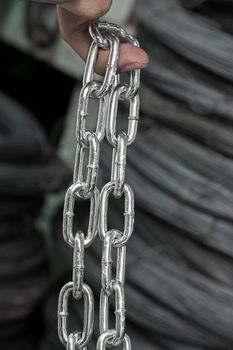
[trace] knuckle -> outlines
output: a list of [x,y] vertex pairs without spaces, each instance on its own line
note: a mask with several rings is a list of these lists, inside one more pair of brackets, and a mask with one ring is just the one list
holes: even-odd
[[76,12],[78,16],[82,17],[89,20],[93,20],[102,16],[108,11],[111,5],[112,0],[99,0],[95,2],[97,3],[93,3],[93,1],[77,1],[75,7]]

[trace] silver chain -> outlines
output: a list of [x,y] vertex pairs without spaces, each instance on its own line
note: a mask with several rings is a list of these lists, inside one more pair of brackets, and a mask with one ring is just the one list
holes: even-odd
[[[63,217],[63,236],[66,243],[73,248],[73,270],[72,281],[65,284],[59,295],[58,310],[58,331],[59,337],[67,350],[86,349],[93,333],[94,315],[94,297],[91,289],[84,281],[84,265],[85,249],[91,246],[98,232],[103,243],[102,256],[102,287],[100,295],[100,312],[99,321],[100,335],[98,339],[96,349],[101,350],[121,345],[124,350],[131,350],[131,344],[130,339],[125,330],[125,293],[124,289],[126,257],[126,246],[133,232],[134,224],[134,195],[132,189],[125,181],[127,149],[133,142],[136,136],[139,116],[139,100],[138,91],[140,83],[140,70],[131,71],[129,84],[120,83],[120,76],[117,72],[120,44],[123,40],[139,47],[138,41],[117,25],[105,22],[98,22],[90,25],[90,33],[93,39],[88,55],[83,80],[83,86],[80,93],[77,114],[77,123],[76,128],[77,146],[73,178],[73,183],[67,191],[65,199]],[[99,165],[100,144],[105,136],[112,148],[112,158],[111,179],[103,188],[100,195],[96,185]],[[124,229],[122,233],[118,228],[108,230],[108,210],[110,193],[116,198],[124,197]],[[69,332],[67,323],[69,314],[68,309],[69,299],[71,294],[74,299],[78,301],[84,300],[83,331]],[[90,200],[90,209],[88,229],[86,235],[82,231],[74,232],[73,221],[75,213],[75,199]],[[128,131],[116,132],[117,113],[119,100],[129,100]],[[94,73],[97,56],[100,49],[109,49],[109,56],[103,81],[95,80]],[[86,121],[88,117],[88,106],[90,98],[98,99],[99,103],[99,109],[95,131],[86,130]],[[115,329],[109,329],[109,304],[111,297],[115,303]],[[114,278],[112,268],[112,255],[114,248],[116,252],[116,272]],[[85,160],[88,162],[85,170]]]

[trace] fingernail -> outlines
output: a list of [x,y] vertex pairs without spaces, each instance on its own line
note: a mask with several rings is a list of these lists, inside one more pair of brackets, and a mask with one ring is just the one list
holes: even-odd
[[121,72],[125,72],[130,71],[137,69],[142,69],[147,67],[148,65],[148,63],[143,63],[133,62],[135,63],[131,63],[126,65],[121,68]]

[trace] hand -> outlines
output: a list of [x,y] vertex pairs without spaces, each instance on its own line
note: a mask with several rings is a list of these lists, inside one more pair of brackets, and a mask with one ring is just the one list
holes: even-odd
[[[90,46],[91,40],[88,30],[89,23],[104,15],[109,10],[112,0],[37,0],[43,3],[57,4],[59,24],[61,34],[66,42],[85,60]],[[126,71],[146,67],[148,64],[148,57],[145,51],[130,44],[125,43],[121,45],[118,67],[118,71]],[[102,75],[105,71],[105,67],[107,63],[108,56],[108,52],[104,50],[100,50],[100,51],[96,65],[96,72]],[[121,1],[123,0],[116,0]]]

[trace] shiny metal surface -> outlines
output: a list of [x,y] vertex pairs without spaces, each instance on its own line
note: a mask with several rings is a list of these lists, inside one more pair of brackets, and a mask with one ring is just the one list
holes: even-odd
[[[89,286],[83,284],[84,309],[84,316],[83,329],[81,337],[77,339],[76,347],[82,348],[86,346],[89,341],[93,331],[94,315],[94,299],[93,294]],[[68,309],[68,305],[69,297],[73,289],[73,282],[69,282],[64,285],[60,292],[59,296],[58,307],[58,334],[60,339],[62,343],[66,346],[69,336],[67,327],[68,315],[69,317]]]
[[[103,333],[102,333],[98,340],[96,349],[99,350],[104,350],[107,348],[109,348],[108,344],[112,341],[111,340],[114,336],[114,331],[107,331]],[[129,336],[126,334],[123,340],[122,345],[123,343],[122,350],[131,350],[131,342]]]
[[[58,307],[58,333],[61,341],[66,346],[67,350],[82,349],[86,350],[92,334],[94,318],[94,301],[91,289],[84,282],[84,267],[85,251],[93,242],[98,231],[100,238],[103,242],[102,255],[102,262],[100,306],[99,322],[100,334],[97,344],[97,350],[121,346],[126,350],[131,350],[131,343],[125,329],[125,292],[126,246],[133,232],[134,226],[134,193],[130,186],[125,182],[127,154],[127,149],[135,139],[137,131],[139,116],[139,101],[138,90],[140,83],[140,72],[136,70],[130,73],[130,84],[120,84],[121,77],[117,72],[117,67],[120,49],[120,41],[129,42],[138,47],[137,39],[126,33],[120,26],[104,22],[98,22],[90,26],[90,32],[93,39],[88,56],[83,81],[83,86],[80,93],[77,114],[76,136],[77,142],[73,180],[73,184],[68,188],[65,198],[63,216],[63,236],[66,243],[74,249],[73,256],[73,269],[72,282],[68,282],[62,289],[60,293]],[[97,187],[97,181],[99,166],[100,144],[106,135],[112,150],[112,158],[111,179],[103,188],[100,195]],[[71,292],[74,299],[78,301],[84,298],[84,324],[82,332],[74,332],[69,334],[67,327],[68,315],[68,303]],[[112,194],[116,200],[123,197],[124,203],[124,228],[123,232],[116,228],[108,230],[108,221],[109,199]],[[90,201],[89,223],[86,236],[81,230],[75,233],[73,222],[75,211],[75,202],[77,198]],[[95,63],[100,49],[109,50],[109,57],[103,82],[94,80]],[[118,105],[121,100],[128,100],[130,105],[127,132],[122,130],[117,133],[117,119]],[[86,120],[88,116],[88,106],[91,98],[97,99],[99,103],[99,108],[96,126],[94,131],[86,130]],[[109,329],[109,303],[111,297],[115,302],[115,329]],[[113,277],[113,252],[116,248],[116,273]],[[86,169],[83,165],[87,163]]]

